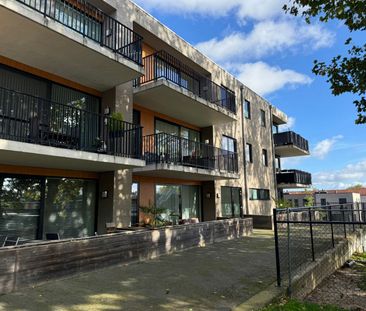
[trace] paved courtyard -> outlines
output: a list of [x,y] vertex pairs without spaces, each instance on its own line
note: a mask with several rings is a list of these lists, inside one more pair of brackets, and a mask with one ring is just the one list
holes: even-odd
[[22,310],[41,311],[62,311],[66,310],[77,311],[150,310],[230,310],[266,288],[275,281],[275,266],[274,245],[272,231],[255,231],[254,236],[239,240],[223,242],[201,248],[197,248],[143,263],[117,266],[58,281],[54,281],[32,288],[23,289],[19,292],[0,296],[0,311],[18,311]]

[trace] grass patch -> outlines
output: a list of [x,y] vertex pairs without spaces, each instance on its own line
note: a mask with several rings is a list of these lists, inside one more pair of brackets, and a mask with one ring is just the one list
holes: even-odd
[[353,260],[364,261],[366,261],[366,253],[355,253],[352,257]]
[[285,301],[278,303],[272,304],[262,310],[263,311],[343,311],[345,310],[337,307],[326,305],[323,306],[316,304],[304,302],[300,302],[296,300],[288,300],[290,301]]
[[362,275],[359,285],[358,285],[361,290],[366,291],[366,253],[357,253],[352,256],[352,259],[358,261],[358,262],[355,269],[356,269],[359,271],[361,271]]

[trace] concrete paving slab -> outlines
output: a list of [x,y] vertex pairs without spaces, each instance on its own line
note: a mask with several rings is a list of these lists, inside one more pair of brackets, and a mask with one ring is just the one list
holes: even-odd
[[253,236],[237,240],[223,242],[201,248],[191,249],[183,252],[146,262],[112,267],[62,280],[54,281],[32,288],[24,289],[15,293],[0,296],[0,311],[70,311],[155,310],[189,310],[196,311],[221,310],[231,310],[266,289],[275,281],[275,260],[273,236],[272,231],[254,231]]

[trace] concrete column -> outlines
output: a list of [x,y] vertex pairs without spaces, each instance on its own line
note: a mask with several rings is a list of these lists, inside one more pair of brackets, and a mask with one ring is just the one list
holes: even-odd
[[[98,218],[98,230],[103,223],[108,222],[114,222],[117,227],[126,227],[130,225],[131,215],[131,198],[132,176],[132,170],[121,170],[116,172],[107,173],[103,185],[109,186],[110,192],[110,198],[101,200],[101,206],[102,212]],[[103,94],[102,109],[109,107],[111,112],[118,112],[122,113],[124,121],[128,122],[132,122],[133,114],[133,91],[132,82],[125,83],[107,91]],[[109,218],[111,220],[104,221]]]
[[[114,172],[108,172],[100,174],[99,185],[98,199],[97,224],[97,230],[98,234],[102,234],[106,233],[106,223],[110,223],[114,221],[113,212],[114,185]],[[106,190],[109,196],[106,198],[102,198],[101,193]]]

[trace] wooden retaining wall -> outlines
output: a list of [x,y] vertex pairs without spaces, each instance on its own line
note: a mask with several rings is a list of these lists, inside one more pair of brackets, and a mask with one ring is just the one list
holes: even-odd
[[252,219],[237,219],[214,221],[196,224],[169,227],[161,229],[119,233],[81,239],[47,242],[35,245],[30,244],[17,247],[7,247],[0,249],[0,293],[8,293],[24,287],[55,279],[114,265],[146,260],[158,257],[158,256],[226,240],[239,238],[250,235],[253,229]]

